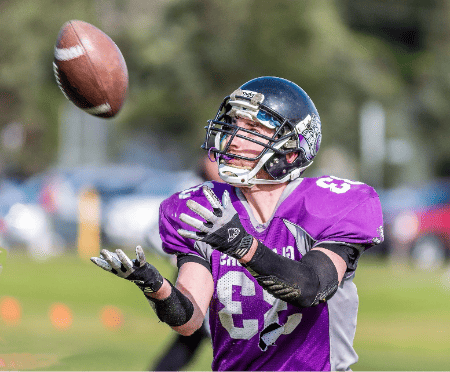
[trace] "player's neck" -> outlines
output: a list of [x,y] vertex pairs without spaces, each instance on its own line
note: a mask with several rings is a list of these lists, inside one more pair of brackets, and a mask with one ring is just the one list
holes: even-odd
[[250,188],[244,187],[240,188],[250,207],[255,217],[260,223],[264,223],[268,221],[272,215],[284,189],[285,189],[288,183],[282,183],[284,184],[265,185],[267,184],[260,185],[256,185]]

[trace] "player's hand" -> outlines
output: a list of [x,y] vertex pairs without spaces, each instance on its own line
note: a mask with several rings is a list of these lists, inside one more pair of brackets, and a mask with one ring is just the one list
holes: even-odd
[[95,264],[103,269],[123,278],[135,283],[144,293],[152,293],[158,291],[161,287],[163,283],[163,278],[157,269],[146,261],[142,246],[136,246],[136,259],[130,260],[126,254],[121,249],[117,249],[115,254],[105,249],[100,252],[101,257],[92,257],[91,261]]
[[250,248],[254,238],[246,232],[241,223],[238,214],[233,206],[228,191],[223,192],[222,203],[208,186],[203,186],[203,192],[212,207],[213,212],[202,206],[193,200],[189,199],[186,204],[190,209],[201,217],[206,220],[206,223],[183,213],[179,217],[181,221],[191,226],[198,231],[191,231],[179,228],[178,233],[184,237],[208,243],[214,248],[233,257],[240,259],[247,253]]

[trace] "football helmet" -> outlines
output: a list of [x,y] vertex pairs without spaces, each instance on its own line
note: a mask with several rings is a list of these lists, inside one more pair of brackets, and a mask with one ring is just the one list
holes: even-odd
[[[259,77],[247,82],[224,99],[220,106],[214,119],[208,121],[206,128],[206,136],[202,148],[214,155],[215,160],[219,162],[219,175],[226,182],[234,185],[247,186],[252,186],[256,184],[268,184],[281,183],[298,178],[305,169],[311,165],[319,149],[321,141],[321,124],[319,115],[314,104],[305,91],[293,82],[277,77]],[[230,153],[229,148],[232,140],[236,137],[255,142],[264,147],[258,155],[252,158]],[[265,136],[254,131],[240,127],[233,123],[233,118],[245,118],[259,123],[275,131],[271,137]],[[236,158],[254,161],[258,160],[252,169],[244,169],[226,163],[231,158]],[[257,178],[257,174],[263,167],[273,179],[267,179]],[[298,155],[294,161],[288,163],[286,155],[297,151]],[[246,134],[251,133],[251,138]]]

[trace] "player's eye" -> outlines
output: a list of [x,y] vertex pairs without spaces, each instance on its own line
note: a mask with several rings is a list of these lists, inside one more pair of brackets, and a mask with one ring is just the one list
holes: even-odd
[[261,126],[256,123],[252,122],[248,124],[247,129],[251,130],[253,132],[260,134],[262,131]]

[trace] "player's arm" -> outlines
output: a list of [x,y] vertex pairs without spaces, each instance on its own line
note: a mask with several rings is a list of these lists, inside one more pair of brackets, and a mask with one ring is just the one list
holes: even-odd
[[[334,266],[338,277],[338,285],[341,282],[347,270],[347,264],[345,260],[341,256],[334,252],[328,249],[320,247],[314,247],[311,251],[319,251],[325,254]],[[258,246],[258,242],[255,238],[251,247],[248,253],[243,257],[239,261],[245,266],[251,261],[254,256]]]
[[141,289],[160,320],[166,323],[178,332],[184,335],[189,335],[201,326],[212,295],[213,288],[212,277],[207,269],[196,263],[184,264],[180,271],[176,286],[162,276],[154,266],[145,261],[145,254],[139,245],[136,249],[137,258],[131,261],[120,248],[114,253],[104,249],[101,253],[101,257],[92,257],[91,261],[103,269],[134,283]]
[[254,238],[249,252],[239,260],[257,280],[261,286],[274,296],[299,307],[311,307],[328,300],[333,296],[342,280],[347,269],[347,264],[341,256],[330,250],[320,247],[316,247],[304,255],[300,261],[295,261],[277,254]]
[[187,200],[187,206],[193,211],[206,220],[206,223],[185,214],[180,214],[180,220],[195,228],[196,232],[181,229],[177,232],[184,237],[203,241],[209,244],[214,248],[239,260],[257,280],[260,285],[274,296],[299,307],[307,307],[314,306],[329,299],[336,291],[346,269],[345,261],[333,252],[318,247],[305,254],[301,261],[295,261],[279,255],[274,252],[245,231],[231,202],[228,194],[225,190],[221,203],[211,189],[205,186],[203,192],[213,208],[211,211],[192,200]]
[[187,262],[180,266],[176,286],[180,291],[183,294],[190,300],[194,307],[194,311],[191,319],[186,324],[176,327],[172,327],[174,330],[183,335],[190,335],[201,327],[208,309],[214,290],[214,285],[211,273],[205,266],[195,262]]
[[312,250],[317,250],[322,252],[328,256],[328,257],[332,262],[336,269],[338,276],[338,283],[340,284],[347,270],[347,264],[343,258],[339,255],[336,253],[325,248],[320,247],[316,247]]

